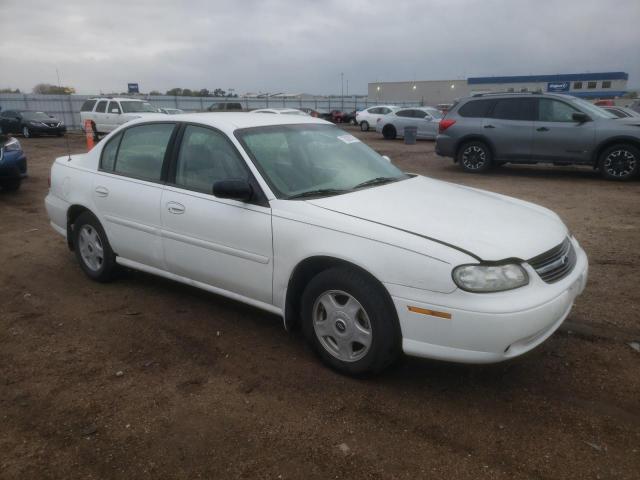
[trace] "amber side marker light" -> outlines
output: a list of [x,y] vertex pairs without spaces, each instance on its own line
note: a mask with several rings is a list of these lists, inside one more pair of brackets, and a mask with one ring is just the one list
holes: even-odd
[[452,317],[451,313],[437,311],[413,306],[407,306],[408,310],[415,313],[432,316],[445,319],[451,319]]

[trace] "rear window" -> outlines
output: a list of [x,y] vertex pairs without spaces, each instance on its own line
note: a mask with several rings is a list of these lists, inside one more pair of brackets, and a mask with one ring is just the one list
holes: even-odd
[[87,100],[82,104],[81,108],[81,112],[85,112],[92,111],[95,104],[97,100]]
[[495,100],[483,99],[485,100],[472,100],[461,106],[458,112],[459,115],[465,117],[471,117],[476,118],[487,117],[490,110]]

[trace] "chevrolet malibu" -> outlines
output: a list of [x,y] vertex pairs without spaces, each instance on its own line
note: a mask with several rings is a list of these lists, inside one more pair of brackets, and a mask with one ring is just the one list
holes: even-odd
[[351,375],[380,371],[402,354],[467,363],[492,363],[514,358],[541,344],[560,326],[586,284],[588,264],[584,251],[556,214],[542,207],[513,198],[405,173],[354,137],[330,123],[312,117],[243,113],[164,115],[130,122],[113,131],[89,153],[56,159],[51,170],[51,187],[45,202],[52,227],[64,237],[87,276],[102,283],[113,278],[119,267],[128,267],[175,280],[261,308],[282,317],[286,328],[300,327],[311,346],[328,366]]

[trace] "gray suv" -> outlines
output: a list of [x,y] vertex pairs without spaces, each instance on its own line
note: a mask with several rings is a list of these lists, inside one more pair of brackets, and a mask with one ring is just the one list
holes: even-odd
[[492,166],[508,163],[525,163],[530,164],[544,162],[559,165],[578,164],[591,165],[599,169],[606,179],[629,180],[637,174],[640,167],[640,119],[618,119],[612,114],[586,101],[568,95],[535,93],[515,94],[479,94],[460,100],[440,122],[436,145],[436,154],[451,157],[467,172],[484,172]]

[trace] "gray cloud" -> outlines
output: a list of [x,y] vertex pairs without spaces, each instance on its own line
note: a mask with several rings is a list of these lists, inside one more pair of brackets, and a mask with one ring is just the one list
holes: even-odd
[[234,88],[239,92],[251,91],[329,93],[340,92],[340,71],[349,81],[349,93],[366,93],[367,82],[415,79],[446,79],[480,75],[507,75],[619,70],[630,72],[630,86],[640,85],[639,29],[640,3],[636,0],[609,2],[582,0],[548,1],[469,0],[393,1],[334,0],[320,1],[302,0],[190,1],[112,0],[108,2],[2,0],[0,22],[0,57],[2,64],[0,87],[17,87],[28,91],[38,82],[56,83],[56,67],[61,72],[63,84],[75,86],[78,92],[123,91],[127,82],[139,82],[143,91],[166,90],[174,86],[194,88]]

